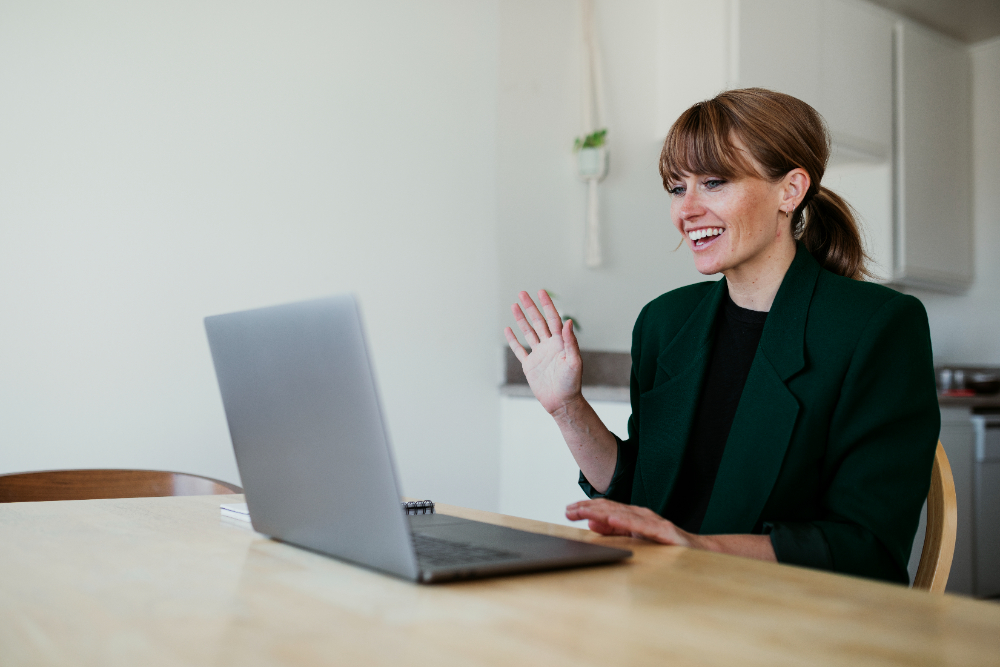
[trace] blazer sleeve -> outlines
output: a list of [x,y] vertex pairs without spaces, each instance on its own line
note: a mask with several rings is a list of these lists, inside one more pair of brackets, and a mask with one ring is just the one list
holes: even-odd
[[641,389],[636,370],[640,368],[640,359],[642,328],[648,308],[648,304],[641,311],[634,326],[631,351],[632,363],[630,378],[630,398],[632,413],[627,423],[628,439],[624,440],[615,435],[618,446],[616,465],[609,487],[603,494],[595,490],[581,471],[579,477],[579,484],[589,498],[606,498],[627,504],[631,501],[634,476],[638,453],[639,423],[640,414],[639,410]]
[[912,296],[898,295],[884,303],[871,317],[857,343],[831,421],[825,464],[828,482],[821,503],[824,513],[820,520],[801,522],[775,522],[766,526],[779,561],[849,574],[908,583],[906,568],[924,500],[927,495],[940,424],[928,322],[922,303]]

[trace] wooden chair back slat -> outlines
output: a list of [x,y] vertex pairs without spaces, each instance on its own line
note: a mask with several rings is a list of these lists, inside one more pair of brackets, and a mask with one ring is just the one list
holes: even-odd
[[242,493],[242,488],[222,481],[185,473],[143,470],[91,469],[29,472],[0,475],[0,503],[150,497],[201,495],[218,495]]
[[939,440],[936,451],[927,503],[927,519],[925,537],[918,568],[913,583],[913,588],[940,593],[944,592],[949,576],[954,554],[957,529],[957,500],[952,470],[943,446]]

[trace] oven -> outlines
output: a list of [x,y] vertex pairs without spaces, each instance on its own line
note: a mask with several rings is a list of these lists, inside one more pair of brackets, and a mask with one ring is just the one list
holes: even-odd
[[1000,414],[975,415],[971,418],[975,434],[973,508],[973,582],[974,594],[978,597],[989,597],[1000,596]]

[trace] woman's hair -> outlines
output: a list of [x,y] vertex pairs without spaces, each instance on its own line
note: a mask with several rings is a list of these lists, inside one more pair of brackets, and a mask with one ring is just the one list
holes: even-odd
[[[865,265],[867,258],[857,223],[849,205],[835,193],[820,185],[830,153],[830,143],[823,119],[810,105],[790,95],[759,88],[725,91],[711,100],[697,103],[682,114],[670,129],[661,152],[659,167],[664,186],[686,174],[709,174],[729,179],[751,176],[777,181],[794,168],[803,168],[810,177],[810,186],[791,218],[793,234],[823,267],[837,274],[855,279],[862,279],[870,275]],[[734,138],[747,148],[745,153],[734,145]],[[747,152],[761,166],[763,173],[748,159]]]

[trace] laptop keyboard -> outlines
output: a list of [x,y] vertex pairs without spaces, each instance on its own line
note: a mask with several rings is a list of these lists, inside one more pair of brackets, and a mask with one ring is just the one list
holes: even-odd
[[419,562],[423,565],[440,567],[520,558],[521,554],[505,550],[473,546],[467,543],[459,542],[432,537],[422,534],[416,533],[412,536],[416,554]]

